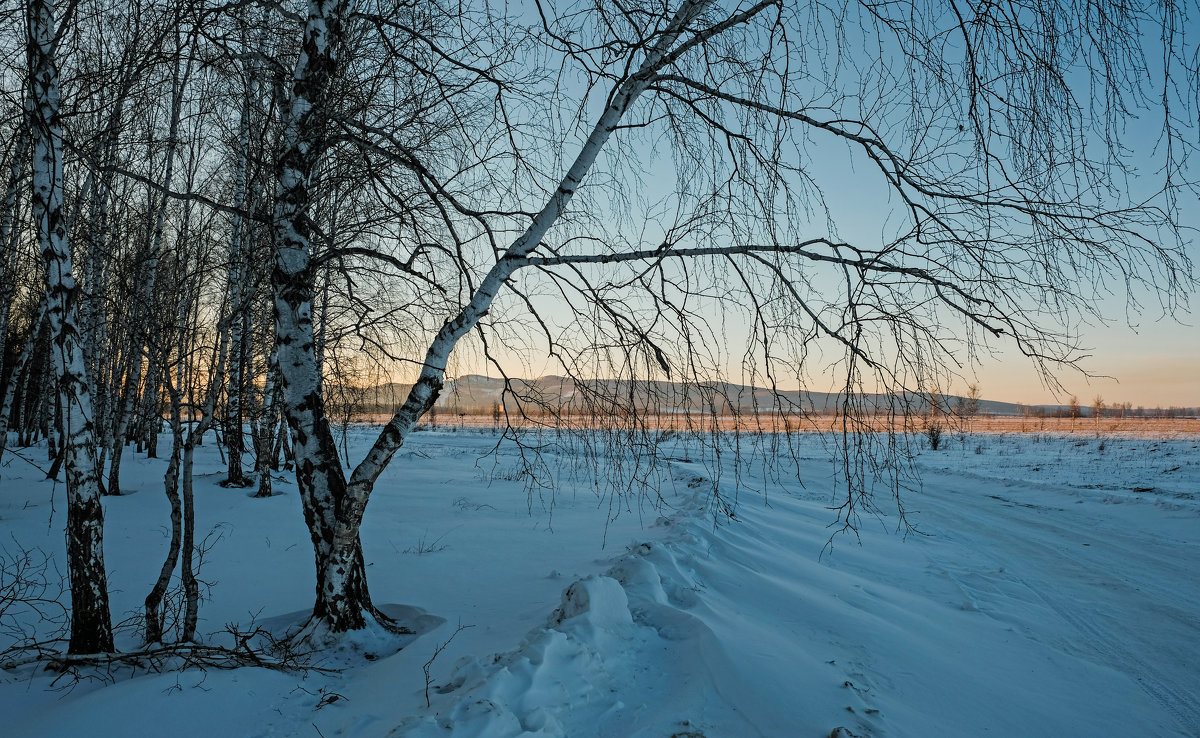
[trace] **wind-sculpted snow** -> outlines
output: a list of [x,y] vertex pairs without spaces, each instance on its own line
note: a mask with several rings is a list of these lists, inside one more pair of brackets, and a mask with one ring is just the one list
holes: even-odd
[[[685,449],[672,454],[661,491],[668,506],[656,514],[631,502],[616,517],[591,485],[564,474],[555,493],[527,487],[515,452],[502,446],[496,460],[482,456],[497,440],[487,433],[414,433],[380,482],[362,535],[368,574],[379,601],[401,602],[417,634],[397,653],[365,634],[350,652],[326,655],[338,673],[281,674],[259,670],[124,676],[111,686],[86,680],[66,695],[52,689],[52,678],[25,670],[0,676],[0,708],[9,716],[4,735],[153,736],[170,724],[172,736],[289,736],[723,738],[727,736],[1195,736],[1200,728],[1200,516],[1200,442],[971,435],[916,458],[925,486],[905,500],[921,533],[902,537],[893,518],[864,523],[861,539],[831,535],[832,467],[818,442],[800,450],[805,486],[770,487],[751,467],[743,467],[738,519],[714,527],[704,495],[714,479],[733,480],[732,470],[707,468]],[[223,539],[206,555],[200,578],[215,583],[200,612],[202,637],[216,642],[228,621],[282,628],[300,623],[312,597],[311,555],[293,483],[276,479],[278,496],[260,501],[217,485],[224,475],[214,447],[198,448],[197,505],[200,531],[222,522]],[[131,457],[126,472],[128,496],[106,500],[106,544],[116,613],[137,608],[167,543],[146,533],[164,528],[160,462]],[[48,500],[63,495],[15,456],[0,487],[0,533],[61,556]],[[376,431],[351,429],[350,449],[365,449]],[[549,456],[548,469],[564,468],[568,459]]]
[[[530,632],[517,649],[489,659],[467,658],[442,690],[433,715],[408,718],[395,736],[607,736],[976,735],[990,729],[1000,735],[1192,735],[1196,731],[1197,681],[1175,649],[1196,652],[1195,585],[1186,572],[1164,561],[1147,562],[1151,577],[1192,586],[1172,597],[1137,597],[1132,586],[1096,613],[1051,584],[1055,577],[1092,580],[1101,593],[1128,579],[1117,560],[1090,567],[1057,551],[1067,529],[1042,529],[1004,513],[1061,514],[1078,487],[1034,492],[1041,502],[1007,501],[995,492],[1014,485],[996,472],[1019,472],[1055,461],[1060,468],[1074,466],[1074,479],[1094,477],[1100,467],[1073,439],[1040,439],[1025,451],[1017,441],[978,439],[1027,460],[1025,467],[989,468],[991,480],[955,477],[956,494],[971,495],[969,502],[940,497],[947,485],[936,462],[988,468],[986,461],[969,462],[964,453],[922,457],[932,467],[927,492],[916,499],[937,500],[930,537],[870,539],[863,550],[842,540],[824,563],[814,557],[827,536],[819,507],[789,496],[743,507],[743,522],[713,529],[694,515],[678,514],[655,523],[660,539],[633,545],[603,574],[569,584],[548,622]],[[1158,443],[1109,441],[1110,483],[1134,488],[1138,464],[1121,455],[1132,450],[1143,460],[1162,448]],[[1193,483],[1198,472],[1194,443],[1180,442],[1161,453],[1181,456]],[[1175,512],[1186,494],[1169,494],[1170,503],[1154,500],[1151,516]],[[942,539],[971,535],[968,555]],[[1155,611],[1179,622],[1154,634]],[[1175,542],[1196,561],[1197,536]],[[1121,540],[1141,525],[1108,541],[1125,556]],[[1184,517],[1194,526],[1198,507],[1191,506]],[[1111,493],[1094,501],[1112,504]],[[1159,657],[1176,663],[1165,670]]]
[[[710,701],[720,702],[721,688],[722,675],[734,676],[736,669],[704,621],[687,610],[702,603],[695,591],[700,585],[681,571],[674,558],[680,536],[671,535],[672,543],[642,543],[634,546],[605,573],[578,580],[564,590],[561,602],[544,625],[532,630],[516,650],[484,661],[472,657],[461,662],[449,683],[437,691],[457,700],[449,715],[410,719],[396,731],[396,736],[453,736],[687,735]],[[749,722],[726,719],[714,735],[747,734]],[[676,683],[670,676],[685,673],[689,679]]]

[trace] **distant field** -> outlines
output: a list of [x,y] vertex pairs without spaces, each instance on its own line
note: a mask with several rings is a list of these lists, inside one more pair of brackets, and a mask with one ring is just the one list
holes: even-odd
[[[951,430],[978,433],[1041,433],[1114,436],[1119,437],[1200,437],[1200,418],[1076,418],[978,415],[972,418],[940,417],[936,421]],[[843,423],[841,417],[830,415],[792,416],[786,421],[781,416],[764,414],[757,416],[707,415],[676,413],[643,414],[636,419],[639,425],[651,430],[711,430],[715,426],[724,431],[739,429],[743,431],[777,432],[788,430],[803,432],[840,431]],[[554,417],[548,415],[526,418],[512,416],[506,420],[516,427],[553,427],[598,428],[615,425],[611,418],[579,415]],[[505,419],[496,420],[492,414],[442,412],[431,422],[427,415],[423,422],[425,426],[447,429],[455,427],[489,428],[505,424]],[[907,429],[919,433],[931,420],[925,416],[900,416],[893,419],[871,416],[849,425],[878,431]],[[392,417],[380,414],[364,414],[353,417],[356,423],[383,424]]]
[[1200,436],[1200,418],[1104,418],[1097,420],[1090,418],[1047,418],[1006,416],[988,417],[979,416],[970,420],[968,426],[971,432],[1010,432],[1079,434],[1090,435],[1096,434],[1132,437],[1183,437]]

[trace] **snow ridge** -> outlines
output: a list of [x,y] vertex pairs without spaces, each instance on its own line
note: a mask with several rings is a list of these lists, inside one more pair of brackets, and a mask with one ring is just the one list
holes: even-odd
[[697,592],[705,586],[684,562],[695,555],[702,538],[693,522],[661,517],[654,527],[673,528],[663,541],[633,545],[603,574],[578,579],[564,590],[560,606],[550,615],[545,625],[532,630],[516,649],[483,662],[471,657],[458,664],[454,677],[437,691],[455,701],[443,714],[409,719],[393,735],[419,738],[436,736],[477,737],[610,735],[647,736],[704,736],[704,720],[696,718],[717,688],[717,684],[668,683],[654,664],[673,663],[680,672],[699,675],[720,673],[728,658],[703,620],[690,611],[704,606]]

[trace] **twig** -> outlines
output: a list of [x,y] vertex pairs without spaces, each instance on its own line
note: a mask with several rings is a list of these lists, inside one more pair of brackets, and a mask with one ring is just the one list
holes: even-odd
[[444,642],[435,647],[433,654],[423,665],[423,669],[425,680],[425,695],[427,708],[431,706],[431,702],[429,692],[432,682],[430,671],[432,665],[445,648],[450,644],[459,633],[466,629],[476,627],[473,625],[464,625],[460,622],[457,628],[451,636]]

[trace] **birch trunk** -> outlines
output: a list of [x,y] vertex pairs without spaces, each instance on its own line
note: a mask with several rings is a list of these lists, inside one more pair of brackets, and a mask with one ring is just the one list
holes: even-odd
[[130,367],[126,375],[123,389],[119,396],[119,409],[111,445],[111,457],[109,463],[108,481],[103,493],[112,496],[118,496],[122,494],[120,483],[120,473],[128,428],[128,421],[137,397],[141,371],[141,356],[130,357]]
[[[22,130],[10,161],[10,171],[3,201],[0,205],[0,357],[5,357],[12,305],[16,292],[16,252],[18,228],[14,227],[18,220],[17,215],[22,175],[29,155],[29,136]],[[0,463],[7,444],[7,433],[17,387],[36,341],[45,312],[45,304],[43,300],[25,346],[12,370],[7,383],[3,403],[0,407]]]
[[[140,396],[139,390],[142,382],[143,350],[148,338],[143,327],[146,323],[153,325],[155,321],[148,321],[155,292],[164,239],[168,199],[165,194],[160,197],[154,223],[154,229],[144,267],[138,298],[132,308],[133,324],[130,328],[129,355],[129,369],[124,385],[112,440],[111,451],[112,455],[107,490],[109,495],[120,495],[120,465],[128,434],[130,420]],[[182,109],[184,84],[191,71],[191,59],[189,55],[186,68],[181,72],[179,62],[174,65],[172,77],[172,100],[163,178],[163,186],[169,189],[173,180]]]
[[144,603],[146,635],[145,639],[148,644],[161,643],[163,639],[165,615],[163,601],[168,590],[170,581],[178,562],[182,542],[183,518],[179,487],[181,460],[184,438],[182,416],[182,398],[172,384],[168,389],[171,405],[171,426],[173,441],[167,471],[164,476],[164,491],[171,508],[171,534],[168,553],[156,582]]
[[[247,43],[244,26],[240,30],[240,45],[245,52],[242,67],[243,86],[239,117],[239,136],[234,181],[234,212],[231,231],[230,254],[229,292],[234,304],[243,306],[244,316],[232,324],[231,344],[237,352],[236,359],[231,365],[227,408],[226,445],[228,453],[228,472],[224,487],[247,487],[253,482],[243,474],[242,459],[246,448],[242,428],[247,416],[247,405],[253,405],[253,397],[247,398],[247,393],[253,393],[252,383],[247,387],[247,367],[253,367],[252,354],[253,317],[250,308],[255,282],[252,272],[253,257],[249,230],[242,213],[252,208],[251,192],[261,192],[265,183],[261,181],[250,182],[250,166],[256,141],[252,136],[254,116],[262,96],[264,73],[258,56],[251,50],[264,47],[267,42],[264,23],[260,23],[255,45]],[[256,457],[260,455],[257,428],[252,431]],[[251,424],[257,424],[258,418],[250,409]],[[262,20],[266,19],[265,9]]]
[[68,651],[73,654],[112,652],[113,642],[102,540],[103,518],[98,471],[95,456],[95,428],[92,421],[92,403],[81,340],[79,313],[80,290],[73,275],[66,225],[62,210],[63,190],[62,150],[58,76],[54,52],[55,37],[54,0],[28,0],[28,48],[33,156],[33,214],[46,271],[47,317],[57,384],[66,457],[67,495],[67,547],[71,594],[71,632]]
[[[193,480],[195,443],[193,434],[185,445],[183,455],[182,492],[182,507],[183,525],[182,536],[181,577],[184,589],[184,617],[180,637],[183,642],[194,642],[198,617],[199,591],[194,569],[195,535],[194,491]],[[202,435],[208,429],[202,420],[201,426],[193,432]]]
[[[107,371],[114,368],[107,365],[108,321],[104,305],[106,274],[110,258],[108,240],[113,173],[108,169],[116,162],[116,151],[123,113],[124,94],[120,94],[98,145],[98,160],[102,170],[89,174],[83,190],[89,193],[89,203],[86,234],[88,244],[87,257],[83,262],[84,276],[80,310],[84,357],[88,373],[89,386],[93,388],[93,410],[99,445],[98,469],[103,469],[112,431],[109,411],[110,383]],[[104,495],[108,491],[102,480],[101,490]]]
[[273,494],[271,474],[274,466],[274,458],[272,453],[275,447],[274,436],[278,421],[275,400],[278,371],[278,363],[273,349],[269,361],[260,414],[255,435],[255,471],[259,485],[254,496],[258,498],[269,497]]
[[315,553],[317,583],[312,625],[337,633],[364,627],[369,619],[386,623],[386,618],[373,607],[368,593],[361,547],[357,538],[342,547],[337,566],[329,567],[339,503],[345,498],[346,481],[327,420],[316,353],[313,320],[314,268],[310,260],[311,234],[307,216],[313,173],[324,149],[325,116],[329,86],[337,65],[336,49],[348,3],[339,0],[310,0],[299,59],[296,68],[278,167],[278,191],[273,221],[275,264],[272,275],[277,345],[284,413],[291,431],[299,490]]
[[159,402],[159,393],[162,382],[161,376],[162,372],[157,367],[162,364],[152,364],[152,372],[150,380],[147,385],[147,392],[144,398],[142,411],[143,425],[139,432],[139,451],[144,446],[144,450],[148,458],[157,458],[157,445],[159,432],[161,428],[161,412]]
[[[42,404],[42,397],[33,391],[37,387],[39,372],[30,366],[25,373],[22,389],[19,394],[20,401],[15,403],[13,409],[13,427],[18,428],[18,446],[27,447],[36,442],[36,435],[39,428],[39,420],[37,415]],[[32,348],[34,356],[48,356],[49,352],[43,316],[42,330]],[[44,342],[43,350],[39,351],[38,344]]]
[[7,445],[7,435],[17,393],[17,387],[24,378],[28,363],[32,356],[41,335],[47,309],[47,302],[43,299],[25,345],[12,370],[5,392],[3,404],[0,408],[0,462],[2,462],[4,452]]
[[244,412],[245,370],[247,349],[246,340],[249,332],[248,311],[243,311],[243,314],[235,318],[231,327],[231,349],[233,353],[229,375],[225,432],[225,446],[227,454],[227,475],[220,486],[237,488],[249,486],[250,482],[243,472],[242,459],[245,451],[244,432]]
[[271,468],[275,471],[291,471],[294,467],[294,457],[289,438],[290,427],[285,413],[278,418],[276,425],[276,440],[271,457]]
[[[248,482],[241,469],[241,458],[246,449],[242,434],[242,394],[245,388],[247,339],[250,334],[250,309],[247,304],[247,281],[250,277],[242,236],[242,217],[234,214],[232,241],[228,249],[233,263],[229,271],[229,294],[235,309],[241,313],[233,315],[233,322],[229,327],[229,344],[234,353],[229,365],[229,391],[226,409],[226,448],[228,452],[228,473],[221,485],[225,487],[246,487]],[[245,111],[242,117],[242,149],[239,153],[235,179],[235,206],[240,210],[246,205],[246,172],[250,139],[250,126]]]
[[[242,457],[244,452],[243,429],[243,397],[246,358],[248,351],[247,341],[250,331],[248,302],[250,273],[245,238],[245,226],[242,212],[247,204],[250,145],[252,82],[248,82],[242,101],[239,126],[239,144],[234,184],[234,205],[236,209],[233,217],[230,250],[229,292],[233,306],[241,306],[242,315],[235,315],[231,327],[231,345],[235,355],[230,367],[230,378],[228,391],[225,436],[227,451],[227,477],[222,484],[227,487],[246,487],[249,483],[242,471]],[[248,76],[253,79],[253,71],[248,69]]]

